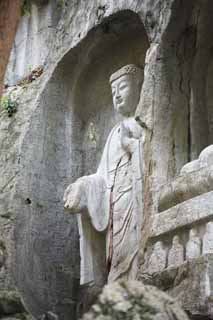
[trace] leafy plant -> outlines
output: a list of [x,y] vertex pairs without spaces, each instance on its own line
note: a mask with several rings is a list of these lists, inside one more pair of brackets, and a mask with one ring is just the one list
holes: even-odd
[[30,15],[31,12],[30,7],[30,0],[23,0],[22,2],[21,11],[21,15],[23,16]]
[[11,117],[17,110],[16,102],[12,99],[12,95],[11,93],[7,95],[3,95],[1,99],[1,102],[0,103],[2,108],[6,110],[8,114],[8,117]]

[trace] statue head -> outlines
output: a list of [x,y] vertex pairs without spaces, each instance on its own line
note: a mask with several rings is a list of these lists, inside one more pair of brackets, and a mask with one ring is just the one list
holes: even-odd
[[162,241],[157,241],[154,246],[155,250],[159,250],[163,248],[163,244]]
[[111,87],[112,91],[113,103],[116,111],[124,116],[129,116],[134,115],[137,106],[139,101],[142,82],[143,78],[143,74],[142,69],[135,65],[131,64],[123,67],[111,75],[110,80]]
[[206,226],[206,231],[208,232],[212,232],[213,230],[213,222],[211,221],[207,223]]
[[180,243],[180,239],[178,235],[175,235],[173,238],[172,244],[175,245],[181,244]]
[[193,237],[197,236],[197,230],[194,228],[193,227],[190,231],[189,236],[189,238],[193,238]]

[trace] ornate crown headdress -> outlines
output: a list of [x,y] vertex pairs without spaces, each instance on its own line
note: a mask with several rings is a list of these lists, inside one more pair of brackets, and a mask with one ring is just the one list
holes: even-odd
[[139,75],[137,76],[142,77],[142,74],[143,70],[139,67],[138,66],[133,64],[128,64],[130,65],[127,65],[123,67],[114,73],[110,76],[110,81],[109,79],[110,83],[111,83],[117,79],[124,75],[130,74],[135,75]]

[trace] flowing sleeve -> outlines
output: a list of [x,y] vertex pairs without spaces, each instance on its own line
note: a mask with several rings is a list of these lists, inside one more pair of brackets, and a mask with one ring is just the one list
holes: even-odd
[[87,191],[88,192],[87,196],[88,206],[87,204],[88,214],[90,219],[93,227],[94,227],[96,231],[101,232],[105,231],[108,225],[109,217],[109,205],[110,207],[109,198],[109,194],[110,190],[107,187],[107,186],[106,182],[104,178],[98,174],[95,174],[90,176],[89,175]]

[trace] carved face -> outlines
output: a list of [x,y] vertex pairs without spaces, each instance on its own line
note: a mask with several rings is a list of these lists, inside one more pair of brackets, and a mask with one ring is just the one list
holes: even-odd
[[175,245],[179,244],[179,237],[177,234],[175,237],[174,235],[173,241],[173,245]]
[[139,101],[140,93],[139,81],[134,76],[130,74],[131,75],[124,75],[119,78],[115,80],[111,83],[113,102],[116,111],[122,115],[125,116],[129,116],[134,114],[136,108]]
[[193,237],[197,236],[197,233],[196,228],[195,230],[194,228],[190,230],[190,236],[189,234],[190,238]]

